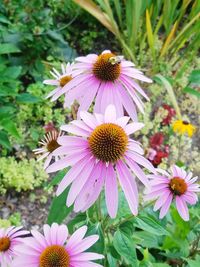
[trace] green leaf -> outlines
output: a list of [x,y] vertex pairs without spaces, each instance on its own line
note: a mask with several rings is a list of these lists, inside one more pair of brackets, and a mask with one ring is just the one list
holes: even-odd
[[153,263],[152,267],[169,267],[171,266],[165,263]]
[[9,149],[11,149],[11,145],[8,138],[7,133],[3,131],[0,131],[0,145],[1,145],[6,148]]
[[135,245],[132,239],[124,234],[118,230],[117,231],[114,236],[113,243],[114,246],[118,253],[123,257],[125,261],[129,263],[131,266],[136,267],[138,266],[138,263],[136,254]]
[[179,119],[182,119],[180,109],[178,105],[178,101],[177,100],[173,89],[170,83],[165,77],[160,74],[158,74],[154,76],[154,79],[158,82],[159,80],[159,84],[161,82],[162,86],[163,84],[170,98]]
[[120,225],[119,227],[120,231],[127,235],[127,236],[132,234],[134,229],[133,223],[130,221],[126,221],[128,222],[125,222],[121,224]]
[[199,267],[199,261],[192,260],[188,259],[186,259],[189,265],[189,267]]
[[72,234],[74,230],[74,226],[80,227],[81,226],[85,225],[85,223],[87,219],[86,213],[81,213],[77,215],[76,216],[76,217],[71,220],[70,221],[67,226],[68,226],[69,233]]
[[112,256],[109,252],[107,255],[107,259],[109,264],[109,267],[116,267],[117,265],[117,260],[113,257]]
[[5,72],[4,70],[4,73],[5,77],[9,77],[13,79],[14,79],[18,78],[21,73],[22,69],[22,67],[20,66],[14,66],[7,68]]
[[0,55],[5,54],[15,53],[19,53],[20,51],[20,49],[16,46],[14,44],[8,43],[3,43],[5,44],[0,44]]
[[157,235],[169,235],[169,232],[164,228],[163,227],[159,222],[152,217],[148,216],[139,216],[135,218],[136,223],[135,226],[143,230],[151,233]]
[[1,126],[5,129],[3,130],[6,130],[9,134],[18,139],[20,138],[20,136],[17,129],[15,124],[12,120],[8,119],[4,119],[0,121]]
[[136,241],[136,243],[142,245],[144,247],[153,248],[157,248],[159,247],[158,240],[158,236],[154,235],[151,234],[151,233],[144,231],[138,231],[134,233],[134,238],[140,239]]
[[21,94],[16,97],[16,101],[20,103],[37,103],[41,101],[41,100],[40,98],[28,93],[23,93]]
[[190,74],[188,79],[189,81],[190,82],[196,84],[200,84],[200,70],[193,70]]
[[87,236],[93,235],[95,234],[99,236],[99,240],[93,245],[92,250],[94,252],[103,253],[104,251],[105,246],[104,241],[104,236],[101,225],[98,221],[98,223],[92,225],[88,227],[87,235],[89,235]]
[[53,199],[51,207],[49,212],[48,217],[47,223],[51,225],[53,222],[62,223],[63,221],[69,214],[72,211],[73,207],[74,206],[68,207],[66,205],[66,199],[68,194],[69,188],[67,188],[60,196],[56,197]]
[[6,17],[1,14],[0,15],[0,22],[3,23],[7,24],[11,24],[11,23]]
[[67,172],[66,170],[62,170],[58,172],[47,186],[46,188],[47,190],[52,187],[58,184],[63,178],[69,170],[71,168],[67,168]]
[[200,92],[199,92],[196,90],[190,87],[185,87],[183,90],[183,92],[193,95],[199,98],[200,98]]
[[7,114],[11,114],[15,112],[15,110],[16,110],[14,106],[2,106],[0,109],[0,116],[3,116]]

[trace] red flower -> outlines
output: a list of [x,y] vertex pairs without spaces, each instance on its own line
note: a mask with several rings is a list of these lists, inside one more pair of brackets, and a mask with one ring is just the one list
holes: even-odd
[[156,167],[161,163],[163,158],[167,158],[169,154],[169,146],[167,145],[163,145],[165,137],[163,133],[161,132],[159,132],[155,134],[150,138],[149,144],[150,142],[150,148],[147,155],[148,159],[152,162],[152,164]]
[[161,163],[163,158],[167,158],[169,154],[168,152],[164,151],[160,151],[162,150],[158,151],[157,152],[157,153],[152,161],[151,161],[154,166],[156,167]]
[[176,111],[170,106],[166,104],[163,104],[162,106],[164,109],[168,111],[168,112],[167,116],[163,119],[162,124],[163,125],[169,125],[171,122],[172,118],[176,115]]
[[159,132],[155,134],[151,137],[150,138],[150,147],[156,150],[158,150],[163,143],[164,141],[164,137],[163,133]]

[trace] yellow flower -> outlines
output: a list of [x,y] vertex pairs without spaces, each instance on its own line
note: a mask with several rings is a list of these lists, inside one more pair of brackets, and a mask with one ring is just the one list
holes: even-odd
[[176,121],[172,124],[172,128],[174,132],[182,135],[187,134],[188,134],[189,138],[190,136],[191,138],[196,130],[196,127],[188,122],[186,121],[178,120]]

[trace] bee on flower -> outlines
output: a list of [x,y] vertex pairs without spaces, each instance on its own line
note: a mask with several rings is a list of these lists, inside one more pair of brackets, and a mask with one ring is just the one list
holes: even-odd
[[117,116],[123,116],[125,110],[135,122],[137,118],[136,106],[141,112],[144,112],[144,105],[140,98],[140,95],[149,100],[148,96],[136,82],[135,80],[139,80],[144,82],[151,83],[151,79],[147,78],[141,71],[135,68],[133,63],[124,59],[123,56],[117,56],[109,50],[105,50],[100,55],[92,54],[82,57],[76,58],[70,73],[71,77],[74,77],[68,82],[61,85],[60,81],[62,81],[60,75],[57,71],[54,73],[56,80],[46,80],[45,83],[57,86],[56,90],[50,94],[54,94],[51,100],[55,100],[61,95],[65,94],[65,107],[70,107],[74,100],[77,100],[79,104],[79,112],[86,110],[86,112],[95,100],[94,109],[94,113],[104,113],[108,105],[113,103],[117,108]]

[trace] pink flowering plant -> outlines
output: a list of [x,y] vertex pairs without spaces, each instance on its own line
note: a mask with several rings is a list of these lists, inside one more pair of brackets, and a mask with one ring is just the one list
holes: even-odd
[[[148,94],[148,90],[142,89],[143,85],[147,85],[153,81],[136,68],[134,64],[109,50],[105,50],[98,55],[92,54],[76,58],[72,64],[61,64],[61,70],[53,69],[50,74],[53,78],[44,80],[44,84],[52,85],[52,90],[46,97],[48,101],[57,101],[64,96],[64,108],[73,109],[73,118],[62,123],[58,130],[51,123],[45,127],[46,132],[38,147],[34,149],[34,154],[39,155],[38,160],[44,160],[44,170],[50,174],[50,182],[48,186],[53,192],[53,198],[47,221],[42,230],[30,230],[30,232],[16,228],[0,229],[0,267],[7,267],[112,267],[143,267],[188,266],[195,267],[194,263],[196,258],[200,260],[198,243],[200,239],[199,214],[194,207],[198,207],[198,194],[200,190],[197,177],[184,165],[177,162],[165,170],[159,166],[163,158],[170,157],[170,151],[164,141],[164,135],[161,131],[150,138],[150,149],[145,149],[141,143],[142,130],[145,126],[144,122],[138,120],[138,112],[145,113],[145,105],[141,98],[152,101]],[[160,124],[169,127],[175,111],[167,105],[163,106],[168,112]]]

